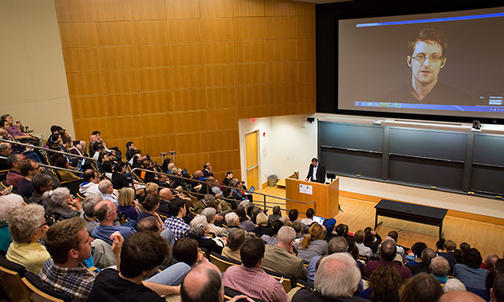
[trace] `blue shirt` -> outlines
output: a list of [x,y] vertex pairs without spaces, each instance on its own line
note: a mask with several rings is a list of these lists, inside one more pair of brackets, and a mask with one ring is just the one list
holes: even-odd
[[91,235],[93,238],[100,239],[106,242],[111,245],[112,245],[112,240],[110,239],[110,235],[117,231],[119,231],[122,236],[126,241],[133,233],[137,232],[132,228],[130,227],[116,226],[112,226],[98,225],[93,231]]
[[455,277],[461,281],[467,288],[476,289],[480,289],[485,290],[486,288],[485,282],[488,271],[484,269],[480,268],[473,268],[468,266],[464,264],[456,264],[454,268],[454,273]]

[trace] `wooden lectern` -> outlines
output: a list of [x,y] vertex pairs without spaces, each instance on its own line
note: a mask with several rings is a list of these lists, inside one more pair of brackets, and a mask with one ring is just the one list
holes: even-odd
[[[315,215],[327,218],[333,218],[338,214],[339,204],[339,177],[337,177],[331,184],[324,184],[315,182],[311,182],[292,178],[286,178],[286,185],[286,207],[288,210],[292,209],[296,209],[300,212],[305,212],[309,208],[314,208],[316,213]],[[303,204],[288,200],[290,199],[307,203],[307,202],[316,201],[313,203]]]

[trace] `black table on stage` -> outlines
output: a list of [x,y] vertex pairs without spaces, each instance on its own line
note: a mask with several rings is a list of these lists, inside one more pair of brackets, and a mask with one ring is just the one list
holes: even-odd
[[381,199],[379,203],[375,207],[376,211],[375,220],[375,230],[378,224],[378,216],[382,216],[400,219],[415,222],[437,226],[439,227],[439,238],[442,239],[442,227],[444,218],[448,210],[444,209],[420,205],[389,200],[385,199]]

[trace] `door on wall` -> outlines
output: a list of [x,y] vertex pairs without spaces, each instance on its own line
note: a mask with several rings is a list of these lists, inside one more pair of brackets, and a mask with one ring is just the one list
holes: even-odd
[[258,131],[256,131],[245,135],[246,159],[247,183],[249,189],[251,185],[258,189],[259,187],[259,175],[258,152]]

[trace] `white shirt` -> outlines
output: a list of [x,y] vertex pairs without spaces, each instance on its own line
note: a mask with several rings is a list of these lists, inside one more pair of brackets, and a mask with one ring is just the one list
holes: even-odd
[[316,181],[317,180],[316,173],[317,175],[318,163],[316,167],[315,165],[313,168],[312,176],[312,180]]

